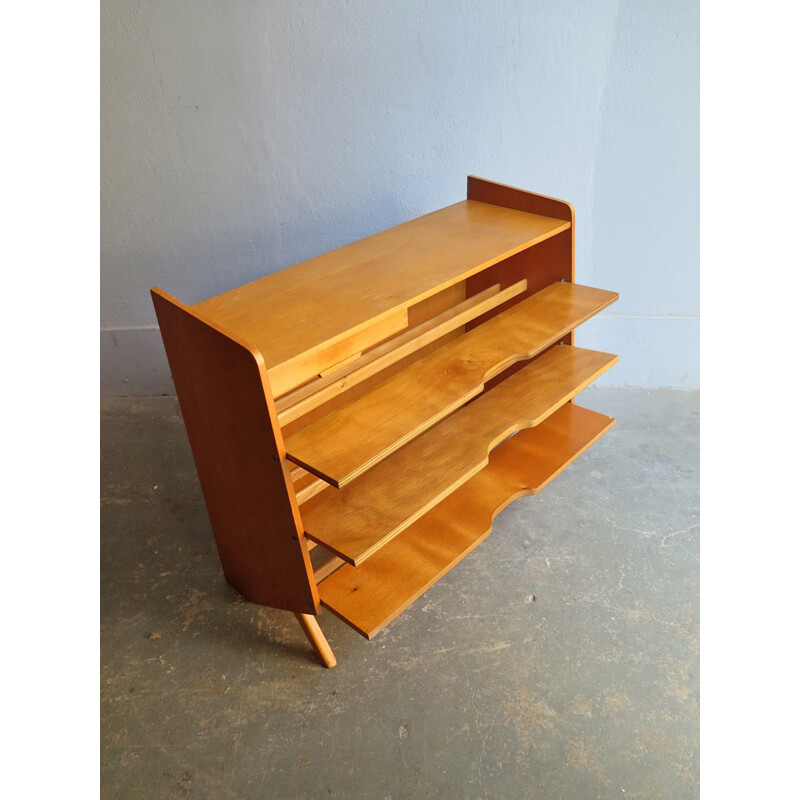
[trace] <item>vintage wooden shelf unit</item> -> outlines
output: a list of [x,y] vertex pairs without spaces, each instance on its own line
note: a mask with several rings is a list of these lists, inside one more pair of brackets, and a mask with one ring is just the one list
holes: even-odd
[[615,420],[572,403],[572,398],[616,362],[617,356],[574,347],[572,330],[616,300],[618,294],[574,284],[574,212],[568,203],[469,176],[466,200],[190,306],[154,287],[152,297],[226,579],[251,602],[293,611],[324,664],[337,663],[315,617],[323,605],[367,638],[376,634],[490,534],[494,516],[514,498],[539,491],[611,427]]

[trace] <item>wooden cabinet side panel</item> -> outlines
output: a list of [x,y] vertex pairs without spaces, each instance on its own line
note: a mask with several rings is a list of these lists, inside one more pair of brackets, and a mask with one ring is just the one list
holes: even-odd
[[319,599],[286,461],[262,355],[235,338],[212,326],[184,305],[155,288],[151,293],[174,382],[226,579],[251,602],[302,613],[318,613]]

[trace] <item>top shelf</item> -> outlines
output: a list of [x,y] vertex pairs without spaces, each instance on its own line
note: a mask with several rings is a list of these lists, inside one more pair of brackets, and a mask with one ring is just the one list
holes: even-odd
[[285,440],[288,459],[339,489],[480,393],[487,381],[515,362],[531,359],[618,298],[616,293],[559,281],[528,297],[501,314],[423,357],[357,399],[334,410]]
[[198,303],[193,308],[209,321],[235,335],[261,351],[276,397],[315,376],[321,360],[311,357],[316,353],[330,352],[330,364],[342,357],[334,346],[359,334],[366,341],[376,343],[403,326],[396,313],[453,285],[510,256],[570,228],[571,222],[473,200],[465,200]]

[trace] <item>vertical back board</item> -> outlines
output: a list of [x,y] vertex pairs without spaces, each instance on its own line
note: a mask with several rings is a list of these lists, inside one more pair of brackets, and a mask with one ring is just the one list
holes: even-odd
[[[575,281],[575,219],[574,208],[567,202],[473,176],[467,176],[467,199],[569,221],[570,228],[556,236],[518,253],[469,278],[467,282],[466,296],[471,297],[496,282],[506,286],[524,278],[528,281],[527,291],[489,313],[483,320],[501,313],[514,304],[558,280]],[[524,366],[526,362],[519,362],[486,384],[485,392]],[[574,344],[574,332],[569,332],[563,339],[565,344]],[[480,323],[469,323],[468,330]]]
[[[569,229],[531,248],[526,249],[467,280],[467,297],[472,296],[496,282],[506,285],[524,278],[528,281],[527,292],[493,311],[491,315],[502,313],[506,308],[557,280],[574,282],[575,246],[575,218],[573,206],[567,202],[497,183],[473,176],[467,176],[467,199],[570,221]],[[564,340],[570,345],[573,340],[571,332]]]

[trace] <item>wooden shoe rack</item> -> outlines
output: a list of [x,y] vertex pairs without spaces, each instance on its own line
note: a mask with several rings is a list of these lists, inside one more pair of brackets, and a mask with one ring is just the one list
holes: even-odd
[[574,284],[574,212],[568,203],[470,176],[465,200],[188,307],[156,288],[152,297],[225,576],[251,602],[293,611],[324,664],[334,666],[336,660],[315,618],[323,605],[369,639],[451,569],[491,532],[493,517],[514,498],[539,491],[611,427],[615,420],[572,403],[573,397],[616,362],[617,356],[572,346],[573,329],[618,299],[616,293]]

